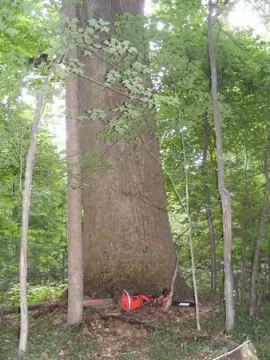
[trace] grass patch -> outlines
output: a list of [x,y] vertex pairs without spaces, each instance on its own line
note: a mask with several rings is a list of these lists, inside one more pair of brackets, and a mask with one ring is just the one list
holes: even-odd
[[[100,325],[94,332],[75,329],[65,328],[65,314],[57,313],[36,318],[30,317],[30,326],[28,350],[25,360],[71,360],[104,359],[101,355],[102,350],[118,344],[120,340],[118,335],[114,335],[114,342],[110,342],[114,333]],[[132,336],[124,338],[124,345],[113,359],[124,360],[135,360],[139,359],[156,360],[172,359],[177,360],[191,360],[212,359],[226,352],[227,350],[209,340],[185,340],[180,334],[195,329],[195,321],[190,321],[185,323],[164,325],[160,330],[142,334],[142,338],[146,345],[142,354],[140,347],[132,347]],[[240,344],[249,338],[256,347],[258,358],[262,360],[268,360],[270,352],[270,307],[264,306],[257,317],[252,318],[238,310],[236,320],[236,327],[231,339]],[[19,319],[18,315],[11,315],[3,318],[0,330],[0,360],[15,360],[18,343],[18,329]],[[223,314],[209,318],[205,318],[201,320],[202,329],[212,334],[217,334],[223,331],[224,319]],[[101,337],[101,343],[98,342]]]
[[[52,360],[65,359],[69,360],[80,359],[92,359],[92,355],[96,350],[96,343],[88,337],[81,334],[78,330],[64,329],[60,329],[53,325],[51,319],[48,317],[42,317],[30,322],[29,340],[27,352],[25,356],[25,360]],[[16,358],[18,342],[18,326],[13,324],[18,324],[18,320],[13,316],[5,325],[0,327],[0,360],[15,360]]]
[[120,354],[119,360],[136,360],[136,359],[133,354],[122,354],[121,356]]
[[269,303],[266,306],[262,307],[258,316],[256,317],[249,317],[243,313],[239,313],[236,324],[235,333],[234,331],[235,336],[239,341],[243,341],[248,338],[253,342],[257,350],[258,358],[261,360],[268,360],[270,357],[270,308]]
[[[181,339],[181,332],[185,332],[197,328],[194,321],[177,325],[169,325],[165,327],[161,331],[157,331],[151,334],[150,339],[150,346],[149,355],[151,360],[177,359],[182,360],[192,359],[193,360],[205,358],[206,359],[216,357],[227,351],[225,348],[216,347],[211,341],[203,341],[187,340]],[[260,360],[269,360],[270,348],[270,310],[269,305],[262,307],[258,317],[250,317],[245,313],[238,309],[236,320],[236,324],[235,331],[231,334],[231,338],[236,342],[241,343],[248,339],[255,345],[257,351],[257,355]],[[224,327],[224,317],[222,314],[217,316],[200,320],[202,328],[206,332],[217,334],[223,331]]]
[[186,326],[178,326],[174,325],[168,326],[160,331],[156,331],[151,335],[150,340],[149,358],[152,360],[163,360],[167,359],[184,360],[191,359],[193,360],[205,358],[206,359],[208,355],[215,353],[217,355],[222,353],[221,349],[216,349],[210,341],[205,341],[186,340],[181,337],[181,332],[186,332],[190,329],[195,329],[190,323]]

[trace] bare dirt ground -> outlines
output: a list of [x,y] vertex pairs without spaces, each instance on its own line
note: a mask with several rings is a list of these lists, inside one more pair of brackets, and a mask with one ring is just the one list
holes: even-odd
[[[118,359],[126,354],[131,358],[145,360],[149,359],[148,351],[149,345],[148,332],[158,330],[169,324],[180,324],[195,319],[195,308],[181,308],[173,307],[165,313],[162,308],[144,307],[128,312],[121,311],[118,307],[109,307],[107,308],[86,308],[84,315],[84,321],[81,327],[82,334],[95,340],[98,344],[98,352],[93,356],[92,354],[92,359]],[[66,316],[65,311],[58,311],[53,314],[54,320],[53,325],[59,328],[66,328]],[[219,307],[214,304],[208,304],[201,308],[201,317],[207,317],[219,313]],[[194,330],[190,334],[190,338],[194,338]],[[63,348],[62,355],[65,360],[64,354],[65,352]],[[203,333],[199,335],[203,337]],[[204,337],[207,338],[207,333]]]

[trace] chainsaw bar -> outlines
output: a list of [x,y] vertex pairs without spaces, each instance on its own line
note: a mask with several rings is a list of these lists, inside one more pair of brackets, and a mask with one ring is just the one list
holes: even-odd
[[97,307],[106,307],[111,306],[115,304],[112,298],[105,298],[103,299],[88,299],[83,301],[83,307],[90,307],[88,306]]

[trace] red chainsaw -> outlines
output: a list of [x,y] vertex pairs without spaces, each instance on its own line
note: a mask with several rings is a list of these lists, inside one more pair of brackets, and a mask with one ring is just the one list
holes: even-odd
[[[135,295],[130,294],[125,290],[124,290],[119,298],[119,302],[118,303],[120,308],[126,311],[134,310],[139,308],[143,306],[162,307],[163,308],[168,300],[169,296],[167,290],[164,290],[162,294],[159,296],[147,296],[139,294],[133,294]],[[183,301],[173,301],[171,306],[186,307],[191,307],[195,306],[195,302]]]
[[[161,295],[153,296],[154,295],[145,296],[147,295],[129,293],[128,291],[124,290],[118,300],[118,305],[122,310],[129,311],[137,309],[143,306],[158,307],[164,307],[168,299],[168,291],[164,290]],[[112,298],[107,299],[92,299],[84,300],[83,305],[85,307],[91,306],[96,307],[113,306],[114,302]],[[184,307],[194,307],[196,303],[188,301],[173,301],[171,306]]]

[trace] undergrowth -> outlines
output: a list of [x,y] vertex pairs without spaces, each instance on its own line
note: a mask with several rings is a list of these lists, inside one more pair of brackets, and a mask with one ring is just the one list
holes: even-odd
[[[29,337],[28,348],[27,352],[24,358],[26,360],[73,360],[77,359],[80,360],[93,359],[92,355],[96,350],[96,345],[95,341],[84,335],[76,329],[60,328],[54,325],[51,317],[41,317],[34,319],[30,317]],[[18,315],[9,316],[9,322],[0,327],[0,360],[13,360],[18,359],[16,355],[18,342]]]
[[[99,333],[90,332],[87,333],[81,329],[75,329],[71,330],[62,325],[57,324],[57,314],[34,319],[30,316],[30,328],[28,352],[25,358],[27,360],[48,360],[103,359],[98,355],[99,351],[97,338],[98,334],[102,336],[103,328],[99,329]],[[180,324],[173,324],[165,325],[159,330],[148,332],[148,349],[146,355],[141,356],[136,352],[128,351],[130,339],[126,338],[126,351],[113,358],[121,360],[139,360],[143,359],[154,360],[163,360],[167,359],[178,360],[198,360],[205,359],[210,360],[226,352],[226,348],[219,347],[209,340],[185,340],[181,337],[181,333],[190,331],[195,329],[195,321],[191,321]],[[270,352],[270,310],[269,306],[263,306],[257,317],[251,318],[245,313],[238,310],[236,320],[236,327],[234,332],[230,337],[236,342],[241,343],[248,339],[254,344],[257,350],[257,355],[260,360],[268,360]],[[0,329],[0,360],[15,360],[18,340],[18,329],[19,319],[17,315],[12,315],[2,319],[2,323]],[[202,329],[213,334],[217,334],[223,331],[224,318],[222,314],[216,316],[207,318],[201,320]],[[105,342],[103,346],[110,346]]]
[[[29,304],[38,303],[52,298],[56,298],[60,297],[65,289],[67,288],[67,284],[59,284],[49,283],[51,284],[38,285],[34,285],[28,284],[27,289],[27,299]],[[15,306],[19,305],[19,284],[13,284],[8,291],[0,292],[0,306],[8,306],[12,305]]]
[[[195,320],[178,325],[170,325],[159,331],[154,332],[150,337],[150,359],[162,360],[169,359],[181,360],[212,359],[221,354],[226,352],[225,348],[221,349],[215,346],[212,341],[197,340],[199,341],[182,340],[178,333],[196,329]],[[269,304],[262,307],[257,317],[249,317],[247,313],[238,309],[236,321],[235,331],[229,336],[236,342],[241,343],[249,339],[255,346],[257,351],[257,355],[260,360],[269,360],[270,348],[270,309]],[[207,318],[201,320],[202,330],[214,334],[223,333],[224,316],[220,314],[216,316]]]

